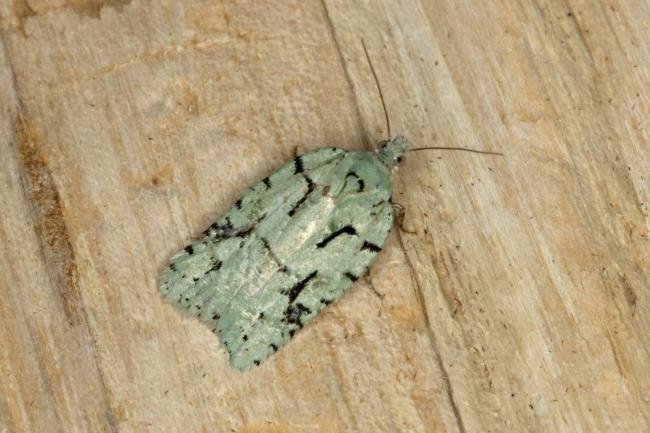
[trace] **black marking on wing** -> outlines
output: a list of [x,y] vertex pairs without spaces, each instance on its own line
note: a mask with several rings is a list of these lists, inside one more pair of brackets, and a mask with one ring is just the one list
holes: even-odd
[[210,272],[214,272],[218,271],[221,267],[222,266],[222,262],[218,260],[216,260],[214,264],[212,266],[206,273],[206,274]]
[[349,225],[344,227],[332,233],[328,236],[315,245],[319,248],[323,248],[331,241],[340,235],[344,234],[353,235],[357,235],[356,229]]
[[366,240],[363,244],[361,248],[361,250],[367,250],[373,252],[377,252],[381,251],[381,247],[373,243]]
[[283,293],[288,296],[290,305],[294,301],[304,289],[309,281],[317,275],[317,271],[314,271],[302,280],[297,283],[290,289]]
[[353,177],[357,179],[358,186],[357,191],[358,192],[363,192],[365,188],[365,184],[364,180],[360,178],[356,172],[352,171],[348,173],[346,177]]
[[231,237],[235,235],[236,231],[233,226],[228,217],[226,217],[226,224],[223,225],[216,222],[212,223],[203,233],[204,236],[210,236],[214,230],[215,235],[222,239]]
[[304,170],[303,162],[301,156],[297,156],[294,160],[294,174],[298,174],[303,172]]
[[256,225],[256,223],[252,223],[247,226],[247,227],[235,234],[235,236],[237,236],[244,237],[249,235],[254,229]]
[[303,176],[307,183],[307,191],[292,207],[289,211],[288,214],[289,216],[293,216],[297,210],[306,200],[310,193],[311,194],[314,190],[316,185],[315,184],[308,176],[304,175]]
[[288,306],[284,313],[284,318],[283,320],[287,323],[296,325],[300,328],[304,325],[302,321],[303,316],[311,313],[310,309],[301,303],[296,303],[298,304]]
[[307,198],[308,194],[306,194],[298,200],[292,207],[289,211],[288,214],[289,216],[293,216],[297,210],[304,202]]
[[262,181],[266,186],[268,188],[272,187],[271,186],[270,180],[269,177],[265,177]]
[[260,360],[255,360],[253,361],[256,366],[259,366],[261,362]]
[[212,224],[205,230],[204,230],[202,234],[205,236],[210,236],[212,231],[216,231],[218,228],[219,227],[217,223],[216,222]]
[[355,275],[349,272],[346,272],[344,275],[353,282],[357,280],[358,280],[358,276]]
[[222,232],[218,235],[223,238],[230,237],[231,237],[235,230],[233,226],[228,217],[226,219],[226,224],[224,225],[217,225],[217,231],[218,231]]
[[185,250],[188,255],[192,255],[194,252],[193,246],[191,245],[187,245],[189,246],[186,246],[184,250]]
[[321,298],[320,301],[322,304],[327,305],[331,304],[333,301],[329,299]]
[[170,269],[175,272],[177,271],[177,269],[174,263],[172,263],[169,265],[169,269]]
[[214,320],[215,321],[220,319],[220,315],[218,313],[214,313],[213,317],[212,315],[212,320]]
[[385,202],[386,204],[386,200],[382,200],[384,199],[381,200],[376,203],[372,205],[372,208],[374,208],[384,204]]
[[226,219],[226,224],[220,224],[216,222],[210,225],[203,233],[204,236],[211,236],[213,233],[217,239],[227,239],[233,237],[246,237],[253,231],[257,223],[265,217],[265,215],[261,215],[256,221],[251,222],[245,226],[237,229],[235,229],[228,216]]
[[269,243],[267,239],[263,237],[260,237],[260,239],[264,247],[272,253],[272,251]]
[[309,176],[305,175],[303,175],[303,176],[307,183],[308,187],[308,192],[312,192],[315,188],[316,186],[314,182]]
[[260,237],[260,241],[261,241],[264,247],[269,253],[269,254],[274,261],[275,261],[278,266],[278,271],[281,272],[288,272],[287,266],[281,262],[272,249],[267,239],[263,237]]
[[269,347],[274,351],[272,352],[276,352],[278,350],[278,346],[277,345],[272,343]]
[[242,199],[238,199],[235,203],[235,205],[237,209],[241,209],[242,203]]

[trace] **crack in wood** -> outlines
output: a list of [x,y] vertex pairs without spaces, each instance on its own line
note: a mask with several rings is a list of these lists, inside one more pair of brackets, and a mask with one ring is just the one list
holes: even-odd
[[429,316],[427,310],[422,289],[416,277],[416,273],[412,262],[407,252],[403,242],[402,236],[399,230],[396,230],[398,241],[405,258],[409,271],[412,280],[415,288],[415,294],[422,314],[427,326],[427,332],[432,349],[435,354],[435,359],[442,376],[442,379],[445,386],[445,390],[457,424],[461,433],[467,433],[458,407],[456,403],[449,375],[446,369],[437,346],[435,334],[433,333]]
[[78,272],[75,260],[74,251],[71,244],[63,213],[63,209],[58,191],[53,180],[45,158],[40,149],[41,141],[40,136],[34,127],[22,118],[16,124],[16,135],[22,185],[26,197],[31,206],[34,227],[39,243],[44,262],[48,270],[48,274],[62,302],[64,313],[68,322],[72,325],[80,324],[81,304],[81,298],[78,286]]

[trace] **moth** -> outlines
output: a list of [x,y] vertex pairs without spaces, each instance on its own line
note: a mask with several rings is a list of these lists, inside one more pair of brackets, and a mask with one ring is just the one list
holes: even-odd
[[391,170],[401,159],[409,143],[404,137],[397,137],[382,146],[377,152],[351,152],[335,148],[324,148],[297,157],[252,187],[222,216],[203,233],[203,237],[175,255],[164,272],[161,289],[166,298],[201,319],[217,334],[230,355],[231,363],[235,368],[243,370],[260,363],[293,337],[295,333],[314,318],[319,311],[342,295],[356,280],[364,275],[384,244],[393,224],[393,208],[391,204]]
[[[348,151],[336,148],[324,148],[296,157],[250,188],[232,207],[205,230],[202,237],[173,256],[168,267],[164,270],[160,289],[167,299],[201,320],[217,335],[229,354],[232,367],[243,371],[262,362],[286,343],[324,308],[338,298],[358,279],[365,275],[384,245],[393,225],[394,213],[391,197],[391,171],[402,159],[410,144],[406,138],[399,136],[384,142],[376,151]],[[383,97],[368,55],[368,60],[383,102]],[[384,103],[389,135],[390,126]]]

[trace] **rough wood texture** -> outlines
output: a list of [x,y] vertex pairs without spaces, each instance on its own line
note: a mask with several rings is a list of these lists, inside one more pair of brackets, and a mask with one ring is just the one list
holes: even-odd
[[[288,1],[0,0],[0,432],[647,432],[650,428],[650,255],[649,226],[650,8],[645,1],[523,0],[519,2],[393,1]],[[216,338],[204,326],[177,313],[157,292],[158,275],[168,258],[254,182],[268,174],[293,154],[324,146],[367,148],[386,133],[379,99],[359,40],[364,37],[383,88],[394,129],[418,145],[466,146],[505,152],[502,158],[454,152],[411,153],[395,177],[394,199],[406,208],[405,231],[395,231],[371,274],[262,366],[244,374],[232,370]]]

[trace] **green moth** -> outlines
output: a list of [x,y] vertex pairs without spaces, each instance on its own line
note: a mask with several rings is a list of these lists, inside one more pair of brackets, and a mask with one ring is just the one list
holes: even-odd
[[386,142],[375,152],[351,151],[335,148],[324,148],[299,156],[283,165],[280,169],[251,188],[223,215],[204,232],[204,236],[175,255],[163,274],[161,290],[167,299],[207,324],[219,337],[229,354],[232,366],[240,370],[245,370],[260,363],[286,343],[322,309],[342,295],[356,280],[364,275],[384,245],[393,224],[394,215],[391,200],[391,171],[401,160],[409,144],[404,137],[399,136]]

